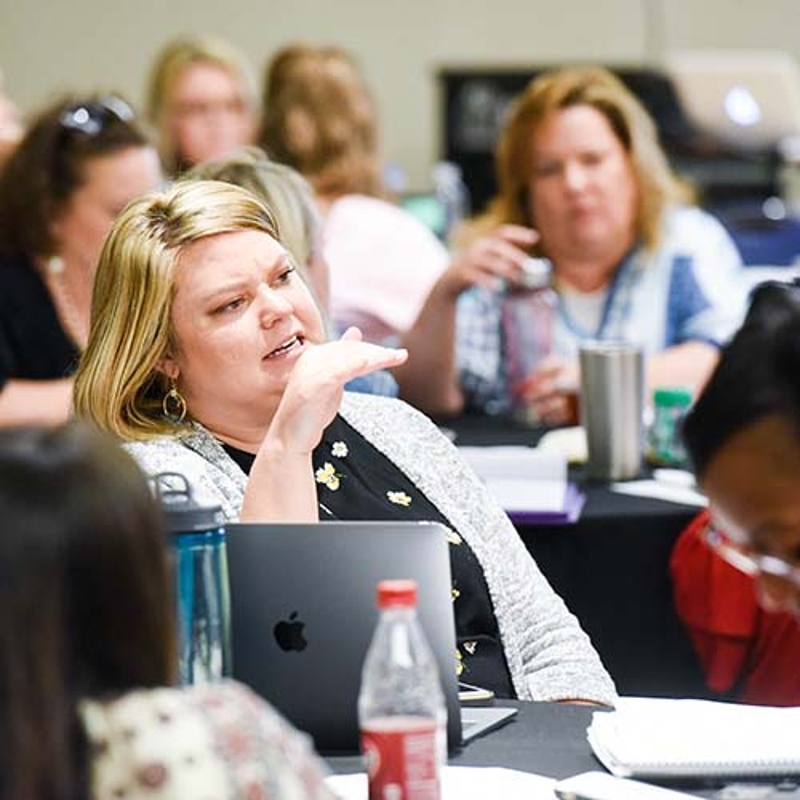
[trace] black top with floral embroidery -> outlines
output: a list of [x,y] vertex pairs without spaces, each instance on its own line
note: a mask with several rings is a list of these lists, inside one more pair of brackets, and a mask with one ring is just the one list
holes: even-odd
[[[337,416],[325,431],[322,440],[313,453],[313,459],[321,519],[437,521],[447,526],[450,556],[457,643],[457,670],[464,681],[493,690],[499,698],[515,696],[486,582],[480,564],[469,546],[458,534],[442,514],[401,470],[341,417]],[[253,455],[225,445],[225,450],[248,475],[254,459]]]

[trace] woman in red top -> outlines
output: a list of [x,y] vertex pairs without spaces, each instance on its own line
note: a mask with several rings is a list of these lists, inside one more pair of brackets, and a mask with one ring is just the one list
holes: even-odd
[[710,498],[711,512],[700,516],[680,538],[670,564],[675,584],[677,610],[689,629],[712,689],[729,692],[744,701],[784,705],[800,703],[800,537],[800,380],[800,288],[795,285],[767,284],[756,290],[745,324],[727,347],[713,376],[685,423],[684,434],[700,485]]

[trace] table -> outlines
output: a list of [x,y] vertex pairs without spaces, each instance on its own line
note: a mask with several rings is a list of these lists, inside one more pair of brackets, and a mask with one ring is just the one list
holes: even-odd
[[[587,706],[542,702],[497,701],[498,705],[515,706],[519,713],[506,725],[472,741],[449,759],[451,766],[502,766],[555,778],[563,778],[583,771],[603,769],[592,753],[585,734],[594,709]],[[357,772],[363,769],[360,756],[330,756],[326,760],[333,771],[341,773]]]
[[[712,697],[703,681],[702,671],[674,609],[668,563],[675,539],[698,511],[695,507],[614,493],[606,484],[588,483],[581,469],[570,469],[570,475],[588,495],[580,519],[573,525],[517,524],[518,533],[541,569],[588,633],[616,683],[619,693],[628,695]],[[486,417],[469,416],[442,423],[454,433],[456,445],[480,445],[535,444],[542,432],[519,426],[512,421]]]
[[[556,779],[561,779],[586,771],[605,770],[592,752],[585,733],[596,708],[565,703],[508,701],[496,701],[500,705],[517,707],[519,713],[508,724],[469,743],[459,752],[447,759],[451,766],[504,767]],[[800,788],[795,784],[749,784],[733,783],[729,789],[714,787],[712,783],[684,782],[683,785],[672,784],[686,793],[717,800],[800,800]],[[363,771],[360,755],[331,757],[326,759],[331,771],[342,774]]]

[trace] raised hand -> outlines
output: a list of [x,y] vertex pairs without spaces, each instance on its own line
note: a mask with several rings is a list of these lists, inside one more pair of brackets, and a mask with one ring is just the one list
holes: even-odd
[[326,426],[332,421],[341,403],[344,384],[354,378],[377,370],[395,367],[405,362],[408,356],[406,349],[385,347],[363,341],[360,330],[351,327],[337,340],[309,348],[298,361],[289,379],[265,440],[265,446],[273,446],[278,443],[284,451],[297,454],[310,453],[319,442]]
[[538,241],[539,235],[535,230],[522,226],[509,224],[501,226],[491,233],[476,240],[457,255],[439,280],[455,296],[471,286],[476,285],[492,290],[499,288],[501,281],[519,282],[524,271],[524,265],[529,256],[527,251]]

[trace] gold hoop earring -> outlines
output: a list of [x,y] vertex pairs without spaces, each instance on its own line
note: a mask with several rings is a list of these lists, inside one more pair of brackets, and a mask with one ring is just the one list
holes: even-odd
[[164,418],[175,424],[179,424],[183,422],[187,413],[186,401],[178,391],[174,380],[170,382],[170,389],[165,395],[162,401],[162,410]]

